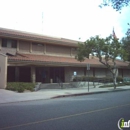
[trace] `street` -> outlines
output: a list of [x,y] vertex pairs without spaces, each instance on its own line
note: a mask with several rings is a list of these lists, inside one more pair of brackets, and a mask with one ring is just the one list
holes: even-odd
[[47,100],[42,100],[32,101],[20,102],[14,103],[0,104],[0,130],[119,130],[117,124],[119,119],[122,118],[126,121],[130,120],[130,91],[121,91],[119,92],[112,92],[99,94],[95,94],[83,96],[70,97],[53,99]]

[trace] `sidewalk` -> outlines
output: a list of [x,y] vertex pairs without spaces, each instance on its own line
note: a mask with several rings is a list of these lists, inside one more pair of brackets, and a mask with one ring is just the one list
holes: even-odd
[[91,87],[90,88],[88,93],[88,89],[87,87],[77,88],[60,89],[42,89],[38,91],[34,92],[29,92],[19,93],[15,92],[2,89],[0,89],[0,103],[9,103],[25,101],[38,100],[49,99],[63,97],[76,96],[80,95],[84,95],[100,93],[110,92],[117,91],[121,91],[130,90],[130,86],[124,86],[120,87],[116,87],[118,88],[115,90],[114,89],[109,87],[110,88],[97,88],[99,87],[95,88]]

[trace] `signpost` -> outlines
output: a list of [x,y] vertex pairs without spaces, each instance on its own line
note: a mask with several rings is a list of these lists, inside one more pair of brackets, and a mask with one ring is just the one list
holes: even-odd
[[87,64],[88,77],[88,93],[89,91],[89,76],[90,64]]

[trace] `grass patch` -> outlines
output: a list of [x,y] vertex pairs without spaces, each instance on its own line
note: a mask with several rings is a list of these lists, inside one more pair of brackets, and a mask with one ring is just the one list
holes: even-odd
[[24,92],[26,90],[34,91],[35,84],[33,83],[17,82],[8,82],[7,85],[6,89],[9,90],[20,92]]
[[[130,82],[125,82],[121,83],[118,83],[116,86],[116,87],[127,86],[125,85],[130,85]],[[98,88],[100,88],[113,87],[114,87],[114,85],[112,84],[108,85],[103,85]]]

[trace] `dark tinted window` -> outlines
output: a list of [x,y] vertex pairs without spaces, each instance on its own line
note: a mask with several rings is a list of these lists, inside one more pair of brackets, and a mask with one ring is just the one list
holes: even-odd
[[16,40],[8,39],[2,39],[2,47],[8,47],[8,44],[11,44],[11,48],[17,48],[17,41]]

